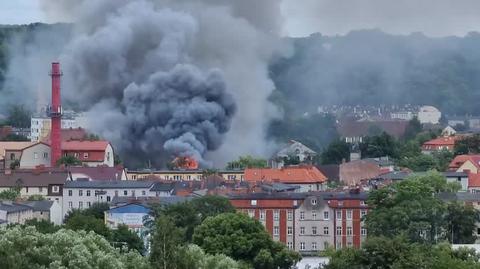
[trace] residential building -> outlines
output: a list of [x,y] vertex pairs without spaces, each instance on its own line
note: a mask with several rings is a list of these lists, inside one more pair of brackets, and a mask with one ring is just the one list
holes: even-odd
[[301,187],[300,192],[325,190],[327,179],[324,174],[313,165],[299,165],[297,166],[289,166],[278,169],[272,168],[253,168],[245,169],[245,181],[251,184],[260,184],[272,182],[297,185]]
[[310,148],[299,142],[294,140],[290,140],[281,150],[276,153],[270,161],[272,168],[281,168],[285,165],[284,158],[297,158],[300,163],[304,163],[305,162],[310,163],[317,154],[315,151]]
[[0,169],[10,169],[12,165],[17,165],[17,168],[33,168],[40,165],[49,166],[50,164],[50,148],[47,144],[43,143],[25,142],[16,142],[7,141],[3,142],[0,142]]
[[461,187],[460,191],[468,191],[469,185],[469,173],[464,172],[460,172],[450,171],[448,172],[444,172],[443,174],[448,182],[451,183],[458,183]]
[[154,184],[154,182],[144,181],[123,181],[119,180],[113,181],[98,181],[79,180],[75,181],[66,181],[63,190],[63,216],[73,209],[82,209],[89,208],[94,203],[105,202],[110,203],[114,197],[122,196],[127,197],[148,197],[150,194],[150,190]]
[[480,155],[476,154],[478,155],[458,155],[450,162],[449,166],[449,170],[452,171],[462,172],[466,171],[477,174],[479,172],[480,166]]
[[39,220],[45,220],[51,222],[56,225],[61,225],[63,216],[62,213],[62,204],[56,201],[42,200],[40,201],[29,201],[17,202],[19,203],[31,207],[33,212],[33,218]]
[[113,167],[109,167],[105,165],[101,165],[94,167],[67,167],[71,180],[101,180],[105,181],[114,180],[127,180],[126,170],[123,166],[119,165]]
[[361,121],[343,120],[338,123],[337,128],[338,131],[343,140],[347,143],[355,144],[363,142],[364,137],[373,135],[383,131],[396,138],[401,138],[405,133],[406,128],[408,124],[408,121],[398,120],[393,120]]
[[38,195],[43,196],[48,200],[55,201],[62,205],[62,194],[64,184],[68,177],[67,171],[60,169],[56,169],[41,167],[34,169],[4,170],[0,175],[0,191],[7,190],[13,188],[20,188],[20,196],[23,198],[27,198],[33,195]]
[[[41,115],[32,116],[31,121],[31,141],[34,142],[42,141],[49,136],[51,129],[51,118],[46,116],[43,112]],[[76,113],[72,111],[64,111],[63,116],[61,122],[61,129],[67,129],[86,128],[86,118],[81,114]]]
[[32,207],[14,202],[10,201],[0,201],[0,223],[13,224],[24,224],[26,220],[33,219],[34,214]]
[[363,182],[372,179],[376,178],[385,171],[381,169],[381,167],[375,162],[363,159],[364,160],[358,160],[344,163],[340,164],[339,171],[339,177],[340,181],[346,185],[351,186],[359,185]]
[[[126,170],[128,180],[133,180],[148,179],[152,178],[169,181],[200,181],[209,175],[206,175],[204,170],[197,169],[195,170],[150,170]],[[216,171],[216,174],[222,177],[226,181],[236,181],[240,182],[244,180],[244,170],[222,170]]]
[[94,141],[86,140],[81,141],[62,141],[62,156],[73,156],[81,161],[83,165],[92,167],[105,165],[109,167],[114,167],[114,153],[113,148],[108,141],[100,140]]
[[458,136],[445,136],[437,138],[425,142],[422,146],[422,153],[428,154],[435,151],[439,151],[444,150],[453,151],[455,143],[455,141],[461,138]]
[[449,126],[447,126],[442,130],[441,135],[444,136],[452,136],[456,134],[457,132],[454,128],[448,125]]
[[175,183],[173,182],[156,182],[152,187],[150,190],[150,196],[155,197],[164,197],[171,196],[174,194],[175,188]]

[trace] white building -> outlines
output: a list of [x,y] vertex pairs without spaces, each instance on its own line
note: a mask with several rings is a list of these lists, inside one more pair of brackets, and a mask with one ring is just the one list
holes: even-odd
[[423,124],[428,124],[426,123],[433,124],[438,124],[441,117],[441,112],[436,108],[432,106],[422,106],[419,111],[418,114],[418,120]]
[[417,117],[417,113],[415,113],[411,111],[399,111],[395,112],[391,112],[390,114],[390,118],[393,119],[397,119],[404,120],[408,121],[413,119],[416,115]]
[[298,159],[300,163],[307,161],[311,161],[318,154],[310,148],[299,142],[294,140],[290,140],[286,146],[279,151],[277,153],[271,161],[271,168],[280,168],[284,166],[283,158],[294,157]]
[[92,204],[104,202],[110,203],[114,197],[129,197],[133,198],[142,197],[148,197],[150,194],[150,190],[155,182],[118,180],[112,181],[88,181],[78,180],[76,181],[67,181],[64,186],[63,191],[63,216],[73,209],[84,209],[89,208]]
[[[49,135],[51,128],[51,119],[45,115],[41,116],[31,116],[31,134],[30,139],[34,142],[40,141],[44,139]],[[83,114],[76,113],[72,111],[65,111],[61,121],[61,129],[67,129],[86,128],[86,117],[83,116]]]

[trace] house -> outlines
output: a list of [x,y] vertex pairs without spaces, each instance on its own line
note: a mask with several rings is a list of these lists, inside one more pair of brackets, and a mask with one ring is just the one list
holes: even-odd
[[449,166],[449,170],[451,171],[455,171],[459,172],[468,171],[475,174],[479,172],[480,166],[480,155],[476,154],[478,155],[458,155],[450,162]]
[[300,163],[307,162],[311,162],[317,154],[316,152],[303,144],[299,142],[294,140],[290,140],[285,147],[276,153],[274,157],[270,160],[272,168],[280,168],[284,166],[284,158],[292,157],[297,158]]
[[24,205],[31,207],[33,212],[33,218],[39,220],[46,220],[56,225],[62,225],[62,206],[59,202],[46,200],[42,200],[40,201],[30,201],[18,202]]
[[114,197],[122,196],[129,197],[146,197],[150,195],[150,191],[155,182],[143,181],[124,181],[120,180],[112,181],[98,181],[78,180],[76,181],[66,181],[63,190],[63,216],[73,209],[82,209],[89,208],[94,203],[98,203],[105,202],[110,203]]
[[463,172],[448,171],[443,173],[448,183],[458,183],[461,187],[460,191],[468,191],[469,187],[469,173]]
[[438,124],[440,120],[441,116],[441,112],[435,107],[431,106],[421,106],[417,116],[420,123],[425,124]]
[[10,169],[12,165],[16,165],[20,168],[33,168],[40,165],[49,166],[50,164],[50,149],[49,145],[41,142],[36,143],[32,142],[15,142],[7,141],[5,142],[0,142],[0,162],[1,168],[6,169]]
[[113,148],[108,141],[100,140],[96,141],[84,140],[82,141],[62,141],[62,156],[73,156],[82,162],[83,165],[93,167],[101,165],[105,165],[109,167],[114,167],[114,153]]
[[63,187],[68,177],[67,171],[61,169],[57,169],[38,167],[40,168],[32,169],[4,170],[0,175],[0,191],[7,190],[13,188],[20,188],[20,196],[23,198],[27,198],[33,195],[38,195],[43,196],[48,200],[55,201],[62,205],[62,193]]
[[456,134],[457,132],[454,128],[449,125],[447,126],[442,130],[441,135],[444,136],[452,136]]
[[376,178],[384,172],[378,164],[374,162],[367,160],[358,160],[340,164],[339,171],[339,177],[340,181],[346,185],[351,186],[360,185],[364,181]]
[[461,138],[458,136],[443,136],[425,142],[422,146],[422,153],[428,154],[435,151],[439,151],[444,150],[453,151],[454,149],[455,142]]
[[468,191],[474,193],[480,193],[480,174],[470,173],[468,175]]
[[358,121],[346,120],[341,122],[337,125],[337,129],[340,135],[345,142],[354,144],[363,142],[363,137],[374,135],[379,131],[384,132],[396,138],[401,138],[405,133],[408,121],[400,120],[396,120]]
[[14,202],[10,201],[0,201],[0,218],[1,222],[8,224],[24,224],[28,220],[33,219],[33,211],[32,207]]
[[150,190],[150,196],[159,197],[173,196],[175,188],[175,183],[173,182],[156,182],[152,187]]
[[327,178],[313,165],[299,165],[297,166],[289,166],[278,169],[272,168],[253,168],[245,169],[245,181],[251,184],[256,185],[273,182],[279,183],[299,185],[301,192],[310,191],[317,191],[325,189],[326,187]]
[[77,167],[73,166],[66,169],[69,171],[70,179],[73,180],[83,179],[94,180],[127,180],[127,177],[125,169],[123,166],[119,165],[113,167],[109,167],[105,165],[102,165],[94,167]]

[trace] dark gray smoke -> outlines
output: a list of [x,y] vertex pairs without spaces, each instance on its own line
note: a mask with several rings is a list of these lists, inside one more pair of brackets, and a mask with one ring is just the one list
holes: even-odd
[[[194,156],[204,167],[211,164],[220,165],[243,154],[268,155],[270,144],[265,141],[265,132],[269,121],[280,114],[267,99],[275,87],[269,78],[268,63],[271,58],[288,52],[288,47],[284,47],[278,38],[281,27],[280,0],[257,1],[181,0],[177,1],[161,0],[131,0],[75,1],[45,0],[41,3],[52,22],[58,19],[73,22],[73,31],[60,50],[54,50],[52,60],[60,59],[64,71],[63,84],[63,100],[87,112],[90,130],[110,140],[128,164],[134,166],[141,166],[148,162],[157,167],[165,165],[166,161],[176,156]],[[35,73],[45,74],[50,60],[45,60],[43,64],[38,64],[40,55],[49,50],[44,41],[34,42],[30,45],[37,50],[33,53],[18,53],[31,61]],[[40,84],[43,89],[39,95],[48,95],[49,84],[46,75]],[[16,72],[12,72],[12,77],[21,77]],[[12,62],[20,57],[14,56]]]

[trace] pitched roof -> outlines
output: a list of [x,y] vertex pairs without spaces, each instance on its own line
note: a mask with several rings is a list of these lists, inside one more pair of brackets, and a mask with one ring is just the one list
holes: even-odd
[[12,170],[11,173],[0,173],[0,187],[13,187],[21,185],[27,187],[47,187],[51,184],[55,184],[59,185],[64,184],[68,177],[68,173],[64,170],[58,169],[46,169],[42,171],[35,169],[24,169],[20,170]]
[[297,150],[301,153],[307,153],[305,154],[315,155],[316,153],[315,151],[301,143],[295,140],[290,140],[286,146],[284,148],[277,152],[276,156],[282,156],[280,157],[286,156],[293,155],[297,154]]
[[14,202],[8,201],[0,201],[0,209],[1,211],[5,211],[9,213],[25,211],[31,210],[33,209],[29,206],[21,204]]
[[480,174],[469,173],[468,180],[468,188],[476,187],[480,187]]
[[316,167],[330,180],[338,180],[339,178],[339,168],[340,166],[336,164],[329,164],[327,165],[317,165]]
[[157,197],[134,197],[120,196],[116,196],[112,198],[111,205],[114,206],[118,206],[130,204],[139,204],[148,206],[152,204],[159,204],[168,205],[180,203],[188,201],[192,199],[192,197],[175,196]]
[[245,169],[245,175],[244,177],[246,181],[255,181],[272,182],[291,183],[295,184],[310,183],[322,183],[327,181],[327,179],[323,173],[314,166],[310,165],[300,165],[298,166],[290,166],[284,167],[280,169],[268,168],[259,168]]
[[44,200],[42,201],[30,201],[22,202],[22,204],[29,206],[35,211],[50,211],[51,208],[54,202],[55,201]]
[[462,166],[465,162],[470,161],[471,161],[471,163],[479,169],[480,169],[480,155],[458,155],[450,162],[449,167],[450,170],[456,170]]
[[102,140],[94,141],[85,140],[81,141],[63,141],[62,144],[62,150],[67,151],[82,151],[80,152],[87,151],[105,151],[107,147],[110,143],[108,141]]
[[458,136],[450,136],[446,137],[440,137],[427,141],[422,145],[424,146],[454,146],[456,140],[460,139],[459,138]]
[[98,167],[69,167],[68,169],[70,173],[75,174],[82,174],[87,175],[89,179],[96,180],[120,180],[122,179],[122,175],[124,171],[124,168],[120,166],[114,167],[100,166],[96,166]]
[[[61,129],[61,141],[80,140],[84,139],[87,135],[87,133],[85,129],[79,128],[70,128],[68,129]],[[46,144],[51,144],[50,132],[42,141],[48,143]]]
[[171,182],[156,182],[151,189],[151,191],[166,192],[172,192],[175,188],[175,183]]
[[345,163],[340,165],[340,180],[350,185],[355,185],[360,183],[360,181],[365,180],[376,178],[382,173],[381,168],[376,164],[366,160],[357,160]]
[[6,149],[7,150],[23,150],[23,149],[35,144],[36,144],[36,142],[32,142],[28,141],[29,142],[21,141],[23,142],[9,141],[1,141],[0,144],[0,159],[4,159]]
[[89,188],[106,189],[129,188],[127,189],[142,188],[151,188],[154,182],[147,181],[129,181],[125,180],[115,181],[101,181],[97,180],[93,181],[75,180],[77,181],[69,181],[65,182],[64,188]]
[[378,121],[352,121],[348,120],[350,121],[345,121],[338,124],[337,129],[339,133],[342,137],[351,137],[368,136],[372,127],[377,127],[381,130],[394,137],[399,138],[403,136],[409,121],[398,120]]

